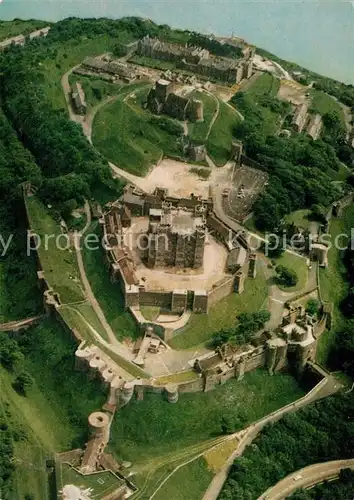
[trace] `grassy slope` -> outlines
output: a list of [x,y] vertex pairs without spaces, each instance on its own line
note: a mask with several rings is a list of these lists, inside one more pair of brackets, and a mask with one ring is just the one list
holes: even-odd
[[214,116],[217,109],[217,104],[216,100],[208,94],[204,92],[196,90],[192,93],[193,98],[197,99],[202,101],[204,106],[203,110],[204,114],[204,120],[201,122],[188,122],[188,133],[191,140],[197,142],[204,142],[208,133],[210,123]]
[[21,425],[27,436],[27,440],[15,442],[15,460],[16,466],[15,481],[18,494],[16,500],[23,500],[25,494],[32,494],[35,499],[46,499],[46,477],[43,459],[51,457],[54,452],[64,451],[76,446],[82,446],[85,442],[88,414],[101,406],[105,398],[96,382],[87,380],[87,375],[73,371],[75,345],[58,323],[47,319],[44,323],[28,331],[29,346],[27,350],[24,369],[31,374],[35,381],[34,385],[28,392],[27,397],[19,396],[11,387],[13,376],[0,368],[0,405],[7,404],[11,414],[11,423]]
[[[334,307],[333,314],[333,325],[331,331],[327,331],[321,336],[317,350],[317,360],[322,363],[326,364],[330,350],[335,341],[335,330],[341,327],[343,321],[343,317],[339,309],[340,302],[346,295],[348,287],[346,269],[342,260],[342,252],[333,245],[329,251],[329,261],[327,269],[320,269],[320,288],[323,301],[332,302]],[[331,241],[333,242],[335,237],[341,233],[345,233],[349,235],[354,222],[354,204],[345,209],[342,219],[332,219],[330,226]],[[342,238],[339,244],[344,244]]]
[[293,287],[286,287],[278,285],[280,289],[286,292],[290,292],[301,291],[306,285],[308,273],[308,267],[304,258],[299,257],[293,254],[285,253],[279,258],[275,260],[277,266],[280,265],[284,266],[289,269],[295,271],[298,277],[298,283]]
[[0,41],[21,34],[25,35],[31,32],[44,27],[48,26],[49,23],[45,21],[35,20],[24,20],[17,19],[10,21],[0,21]]
[[311,92],[312,101],[311,106],[317,113],[323,115],[329,112],[334,111],[338,113],[341,118],[343,125],[345,122],[345,118],[344,113],[339,103],[333,98],[327,94],[325,92],[313,89]]
[[[150,114],[135,103],[132,98],[128,102],[116,101],[102,108],[96,115],[93,126],[93,145],[107,158],[118,166],[136,175],[144,176],[151,165],[156,164],[163,154],[179,155],[179,151],[176,141],[176,137],[161,129],[150,121]],[[143,92],[147,93],[148,89]]]
[[280,83],[279,79],[275,77],[269,73],[265,72],[265,73],[261,74],[258,78],[252,81],[247,87],[247,93],[256,96],[265,94],[275,96],[277,95],[279,89]]
[[110,448],[116,455],[125,459],[141,462],[152,458],[214,437],[221,433],[221,416],[237,419],[238,428],[242,428],[249,423],[303,395],[302,391],[295,380],[288,375],[278,374],[270,376],[263,370],[257,370],[246,374],[242,381],[231,380],[227,383],[213,391],[202,393],[181,394],[177,405],[168,404],[160,394],[145,393],[143,401],[133,400],[116,414],[111,430]]
[[206,342],[210,339],[213,333],[223,328],[229,328],[235,325],[237,316],[243,312],[252,312],[260,309],[264,303],[268,293],[265,275],[262,269],[258,267],[258,272],[256,278],[246,280],[244,292],[241,295],[234,293],[228,296],[209,309],[208,314],[197,314],[193,315],[184,330],[169,342],[172,347],[178,349],[189,349]]
[[208,470],[206,461],[202,456],[196,460],[182,467],[174,474],[171,477],[155,495],[155,500],[164,500],[168,499],[179,500],[184,500],[188,498],[195,500],[201,500],[214,474]]
[[[52,218],[49,212],[41,202],[36,197],[32,197],[27,200],[27,204],[29,215],[30,228],[41,237],[42,244],[39,249],[39,253],[42,265],[46,278],[55,291],[59,293],[62,303],[67,303],[81,301],[85,299],[81,285],[75,253],[72,248],[61,250],[56,243],[56,238],[62,234],[59,224]],[[60,246],[65,247],[65,238],[58,240]],[[54,237],[48,239],[48,244],[45,246],[45,235]]]
[[88,56],[96,56],[112,50],[118,40],[107,35],[101,35],[91,39],[87,39],[78,43],[71,40],[66,42],[57,42],[52,44],[53,49],[57,51],[55,57],[48,53],[48,58],[42,63],[42,68],[45,78],[45,89],[46,95],[55,108],[60,108],[67,109],[65,100],[61,85],[61,78],[63,74],[73,67],[81,63],[84,58]]
[[224,165],[230,158],[233,135],[233,131],[237,123],[241,120],[232,107],[220,100],[220,109],[218,117],[215,122],[208,139],[207,147],[210,156],[217,165],[220,166]]
[[[246,93],[252,96],[257,103],[257,97],[263,95],[269,95],[275,97],[279,91],[280,81],[272,75],[268,73],[263,73],[259,78],[253,81],[249,87],[247,87]],[[262,114],[264,120],[261,127],[262,133],[264,135],[274,135],[278,128],[279,115],[275,113],[270,109],[266,107],[259,107],[259,109]]]
[[[123,299],[118,283],[112,284],[109,277],[109,272],[107,268],[104,264],[104,252],[101,247],[96,251],[91,251],[87,248],[83,248],[83,253],[84,265],[93,291],[108,321],[116,335],[121,340],[127,337],[136,337],[137,333],[137,328],[130,314],[125,311]],[[92,231],[98,232],[98,228],[92,227]]]

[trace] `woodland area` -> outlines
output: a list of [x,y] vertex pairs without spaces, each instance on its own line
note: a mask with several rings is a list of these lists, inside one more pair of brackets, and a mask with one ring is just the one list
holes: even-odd
[[284,417],[280,421],[268,426],[233,464],[227,480],[220,496],[220,500],[248,500],[256,498],[273,485],[291,473],[308,465],[338,459],[352,458],[352,444],[354,436],[354,426],[353,422],[354,402],[352,394],[332,396]]

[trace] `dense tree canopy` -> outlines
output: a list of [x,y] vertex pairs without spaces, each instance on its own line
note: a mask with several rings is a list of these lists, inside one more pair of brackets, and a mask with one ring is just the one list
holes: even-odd
[[270,96],[264,96],[257,102],[249,95],[239,92],[232,98],[232,102],[245,116],[245,120],[238,125],[235,131],[236,136],[244,141],[247,156],[257,161],[270,175],[269,184],[254,206],[256,222],[259,228],[265,230],[273,230],[279,226],[283,217],[290,212],[305,207],[311,208],[315,204],[327,206],[341,194],[338,187],[333,181],[338,171],[340,164],[333,146],[329,143],[321,140],[313,141],[308,135],[298,134],[289,138],[287,137],[274,136],[273,132],[267,135],[267,129],[262,125],[265,119],[262,107],[273,107],[280,116],[285,115],[288,111],[286,104]]
[[249,500],[257,497],[290,473],[314,463],[338,459],[352,458],[352,441],[354,437],[354,425],[353,421],[354,401],[352,394],[332,396],[324,400],[314,403],[295,413],[283,417],[280,421],[266,427],[256,440],[245,451],[243,455],[234,462],[228,478],[220,497],[221,500]]

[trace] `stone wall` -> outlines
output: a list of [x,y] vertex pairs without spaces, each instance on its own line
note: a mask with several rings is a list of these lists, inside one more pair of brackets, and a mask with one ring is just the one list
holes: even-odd
[[139,296],[139,302],[140,306],[155,306],[170,309],[172,302],[172,292],[146,291],[140,291]]
[[233,293],[234,289],[234,276],[231,276],[231,277],[227,279],[222,283],[211,290],[208,295],[208,305],[209,307],[213,305],[225,297]]

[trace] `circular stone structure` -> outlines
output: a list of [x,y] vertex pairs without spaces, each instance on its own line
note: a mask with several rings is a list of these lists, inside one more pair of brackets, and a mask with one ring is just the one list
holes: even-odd
[[178,399],[178,386],[175,384],[170,383],[172,384],[166,384],[165,389],[166,393],[168,402],[173,403],[177,403]]
[[108,427],[109,423],[109,419],[108,415],[102,412],[95,412],[91,414],[90,414],[88,418],[89,427],[92,435],[96,437],[102,436]]
[[120,397],[120,406],[123,406],[127,404],[132,398],[134,393],[135,383],[134,381],[127,381],[129,382],[125,382],[125,383],[121,390]]

